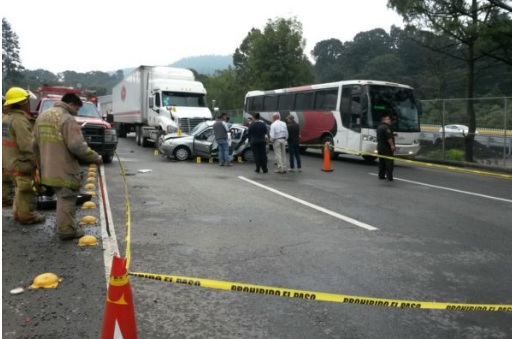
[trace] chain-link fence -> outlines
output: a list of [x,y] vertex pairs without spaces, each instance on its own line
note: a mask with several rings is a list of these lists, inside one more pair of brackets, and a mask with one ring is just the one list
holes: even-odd
[[[489,98],[422,100],[422,108],[421,149],[418,156],[431,160],[465,161],[467,149],[466,143],[468,138],[474,138],[472,148],[469,148],[473,155],[472,161],[487,165],[512,167],[512,97],[487,97]],[[472,134],[469,130],[469,115],[466,113],[472,103],[476,124],[476,129]]]

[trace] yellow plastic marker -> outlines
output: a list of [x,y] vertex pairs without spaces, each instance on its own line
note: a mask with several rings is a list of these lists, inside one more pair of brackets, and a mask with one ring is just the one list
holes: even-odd
[[52,273],[44,273],[39,275],[34,279],[33,284],[28,287],[33,289],[40,288],[55,288],[59,285],[57,284],[63,280],[56,275]]

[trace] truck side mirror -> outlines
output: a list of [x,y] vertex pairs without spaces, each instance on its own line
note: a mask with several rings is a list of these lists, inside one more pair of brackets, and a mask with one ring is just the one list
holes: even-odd
[[114,115],[110,113],[108,113],[106,117],[106,121],[109,123],[114,123]]

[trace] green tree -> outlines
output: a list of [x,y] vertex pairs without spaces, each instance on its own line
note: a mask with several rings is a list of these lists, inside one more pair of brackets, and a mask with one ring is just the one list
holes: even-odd
[[321,41],[317,43],[311,53],[315,62],[314,69],[317,82],[321,83],[328,82],[340,81],[344,79],[343,69],[342,65],[344,48],[343,43],[337,39],[332,38],[330,39]]
[[465,153],[466,161],[473,161],[473,148],[476,125],[475,111],[473,102],[475,86],[475,77],[477,62],[483,58],[485,54],[482,48],[487,44],[485,40],[492,28],[494,18],[502,9],[488,1],[468,0],[453,1],[437,0],[388,0],[388,6],[395,9],[404,19],[409,24],[420,30],[429,31],[436,35],[445,35],[451,38],[448,45],[440,46],[429,46],[435,51],[465,62],[466,66],[466,95],[467,99],[466,110],[469,132],[465,140]]
[[208,94],[208,99],[216,101],[216,106],[220,108],[221,111],[230,111],[237,110],[243,107],[244,99],[246,91],[243,87],[238,85],[236,70],[230,66],[227,70],[218,71],[204,83]]
[[252,29],[234,54],[233,61],[237,75],[237,81],[244,84],[247,89],[268,89],[288,87],[311,83],[313,79],[312,65],[304,54],[305,42],[302,35],[302,25],[295,18],[291,19],[278,18],[274,21],[269,20],[262,33],[259,29]]
[[366,32],[361,32],[356,35],[353,40],[344,44],[345,47],[343,55],[343,65],[347,78],[359,78],[364,66],[373,59],[380,56],[394,52],[393,41],[387,32],[381,28],[377,28]]
[[9,87],[15,86],[19,86],[23,87],[23,76],[21,72],[24,70],[20,57],[19,52],[20,49],[17,34],[12,29],[5,17],[2,20],[2,82],[3,94],[7,91]]

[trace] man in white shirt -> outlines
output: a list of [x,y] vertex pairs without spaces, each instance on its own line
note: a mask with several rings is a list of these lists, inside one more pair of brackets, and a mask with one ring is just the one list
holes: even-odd
[[274,113],[272,117],[273,122],[270,127],[270,134],[269,132],[271,142],[272,142],[276,160],[277,162],[277,170],[274,171],[277,173],[287,173],[286,164],[286,141],[288,138],[288,130],[286,124],[280,120],[280,113]]

